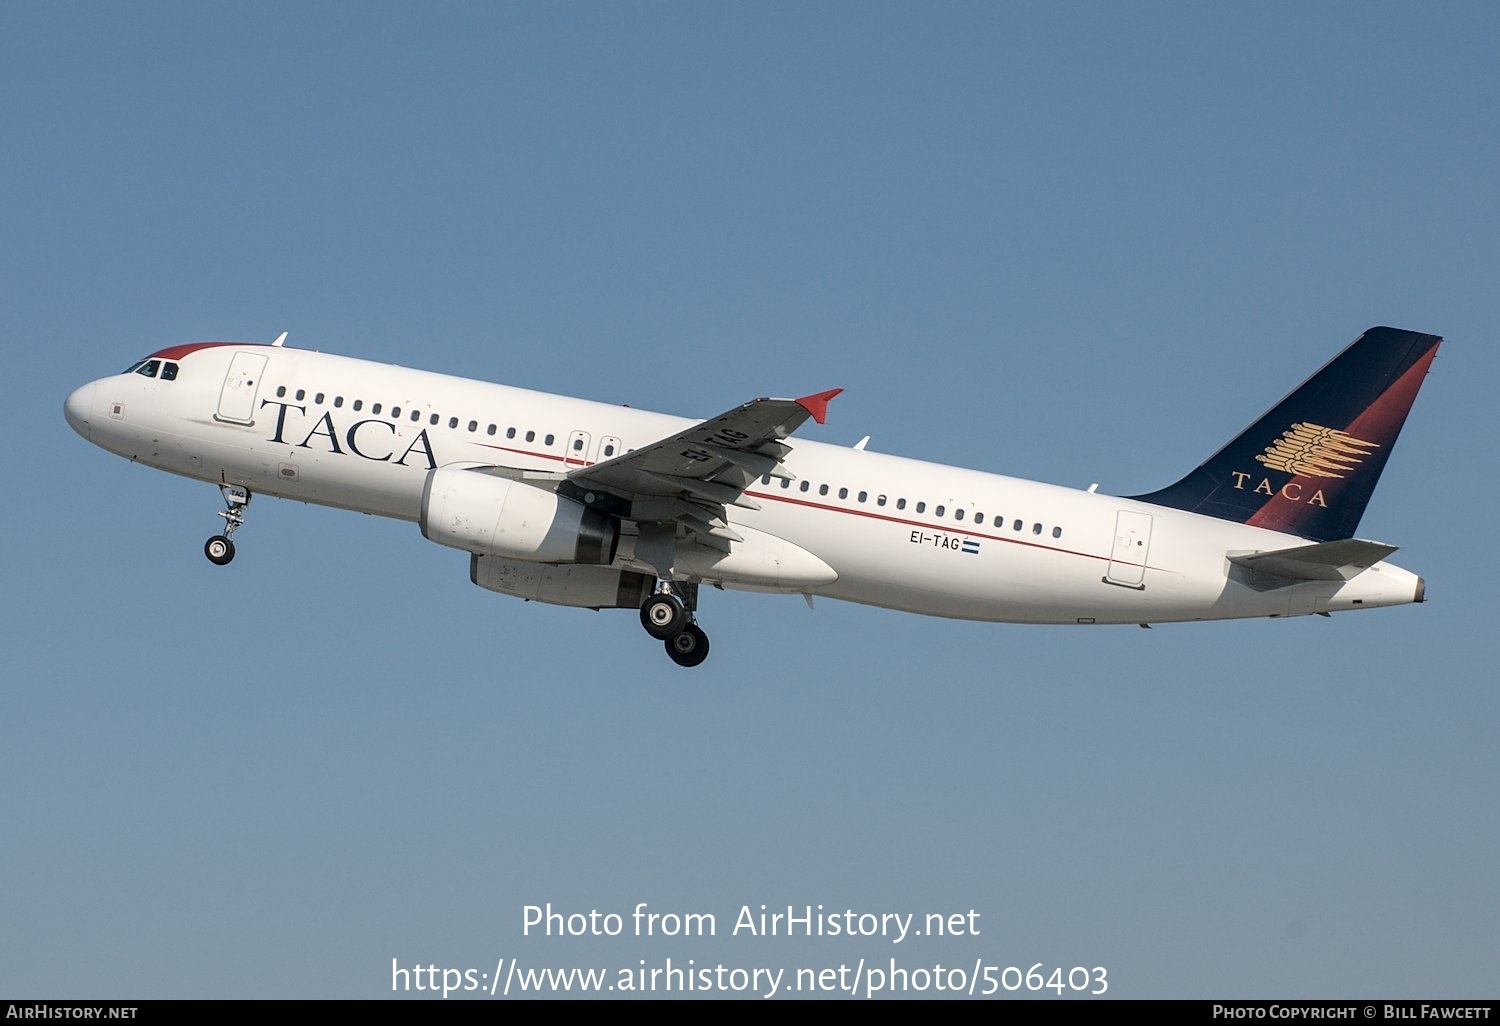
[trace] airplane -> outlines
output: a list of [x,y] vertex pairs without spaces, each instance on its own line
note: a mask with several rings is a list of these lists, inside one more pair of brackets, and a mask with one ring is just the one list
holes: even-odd
[[225,525],[203,548],[209,561],[228,565],[253,495],[262,494],[412,521],[432,542],[466,552],[474,585],[522,599],[590,609],[637,609],[645,631],[682,667],[701,665],[710,647],[698,618],[700,586],[830,598],[946,618],[1028,624],[1139,624],[1318,614],[1424,602],[1424,579],[1385,560],[1397,547],[1354,534],[1441,340],[1437,335],[1374,326],[1240,434],[1173,485],[1141,495],[1115,496],[890,455],[793,437],[809,418],[822,425],[838,388],[793,399],[758,398],[703,421],[286,346],[287,332],[271,343],[195,342],[162,348],[118,374],[84,384],[65,399],[65,419],[83,438],[123,458],[220,487]]

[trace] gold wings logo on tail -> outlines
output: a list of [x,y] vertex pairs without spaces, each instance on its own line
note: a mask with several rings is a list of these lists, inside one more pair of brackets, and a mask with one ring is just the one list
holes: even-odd
[[1346,474],[1359,466],[1371,450],[1380,448],[1379,444],[1359,439],[1342,431],[1310,423],[1297,423],[1255,459],[1270,468],[1304,476],[1342,479]]

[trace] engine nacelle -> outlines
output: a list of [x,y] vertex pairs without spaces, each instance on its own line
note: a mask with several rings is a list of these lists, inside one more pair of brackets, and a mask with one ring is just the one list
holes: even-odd
[[440,544],[481,555],[499,556],[539,563],[609,564],[614,558],[619,536],[618,522],[555,493],[523,483],[464,468],[448,467],[430,471],[424,486],[419,523],[425,537]]
[[561,566],[511,561],[491,556],[475,555],[471,559],[471,581],[481,587],[520,598],[555,604],[596,609],[615,608],[638,608],[654,591],[655,579],[639,573],[592,565]]

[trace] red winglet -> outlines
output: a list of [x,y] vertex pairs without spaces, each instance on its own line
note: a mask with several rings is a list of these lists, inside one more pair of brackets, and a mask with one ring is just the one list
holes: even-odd
[[841,387],[794,400],[796,403],[806,409],[816,422],[821,425],[825,422],[828,404],[831,400],[842,392]]

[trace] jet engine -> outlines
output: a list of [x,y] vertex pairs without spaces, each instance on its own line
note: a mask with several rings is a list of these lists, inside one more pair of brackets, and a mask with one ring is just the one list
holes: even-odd
[[445,467],[430,472],[424,485],[419,523],[423,535],[434,542],[480,555],[499,556],[539,563],[570,563],[606,565],[613,561],[619,537],[618,521],[588,509],[574,501],[541,488],[467,468]]

